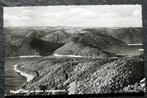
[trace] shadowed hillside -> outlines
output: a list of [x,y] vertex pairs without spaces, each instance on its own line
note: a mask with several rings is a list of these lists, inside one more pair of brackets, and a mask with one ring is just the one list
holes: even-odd
[[30,42],[30,46],[35,50],[38,50],[40,55],[50,55],[57,49],[64,45],[65,44],[60,43],[50,42],[41,40],[41,39],[34,38],[34,40],[33,38]]
[[63,44],[53,42],[49,42],[39,39],[49,33],[45,30],[44,31],[40,30],[37,30],[37,31],[32,28],[11,28],[7,29],[7,28],[5,29],[6,35],[6,44],[5,42],[6,49],[5,53],[7,57],[17,56],[26,55],[24,56],[29,55],[49,55],[53,53],[53,51],[62,46]]
[[[16,62],[15,69],[21,73],[25,73],[31,75],[34,77],[30,81],[23,83],[16,93],[10,93],[13,95],[51,95],[74,94],[94,94],[115,93],[138,92],[145,92],[144,67],[143,49],[143,45],[138,44],[143,42],[143,33],[141,28],[95,28],[73,27],[57,27],[20,27],[22,28],[13,27],[5,28],[6,40],[5,47],[6,45],[6,57],[18,56],[25,55],[40,55],[43,57],[33,58],[15,58],[14,61],[20,60],[20,62]],[[38,92],[35,93],[27,92],[22,92],[25,90],[43,90],[42,94]],[[11,61],[12,59],[8,57],[7,62]],[[44,91],[49,90],[49,93]]]
[[[120,47],[119,45],[131,44],[138,43],[142,43],[143,41],[143,34],[141,29],[139,28],[114,28],[116,29],[110,28],[96,28],[68,27],[8,27],[4,29],[6,37],[6,44],[5,42],[6,51],[5,53],[7,57],[11,56],[30,55],[49,55],[53,53],[56,49],[60,50],[64,48],[58,49],[58,48],[65,44],[66,47],[70,42],[71,41],[73,41],[85,46],[86,47],[92,47],[92,49],[97,49],[103,51],[103,49],[108,50],[105,52],[110,52],[109,49],[110,46]],[[92,51],[94,50],[85,50],[88,51]],[[78,54],[82,54],[80,53],[75,53]]]

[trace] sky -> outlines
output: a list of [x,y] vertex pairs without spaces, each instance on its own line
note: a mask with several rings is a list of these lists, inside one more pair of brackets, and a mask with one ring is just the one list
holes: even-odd
[[30,7],[32,6],[26,7],[4,7],[4,25],[5,27],[10,26],[67,26],[86,27],[142,27],[142,6],[140,5],[79,5],[75,6],[36,6]]

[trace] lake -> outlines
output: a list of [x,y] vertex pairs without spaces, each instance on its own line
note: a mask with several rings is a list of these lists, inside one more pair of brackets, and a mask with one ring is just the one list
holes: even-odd
[[7,96],[10,92],[10,90],[17,90],[25,81],[26,83],[26,78],[17,73],[14,69],[13,65],[14,65],[25,60],[35,60],[38,58],[34,57],[32,58],[6,58],[5,61],[5,93]]
[[[16,63],[22,62],[27,60],[27,61],[31,60],[31,61],[35,60],[34,61],[42,58],[46,58],[47,59],[53,57],[53,58],[56,57],[60,56],[63,57],[63,55],[56,54],[56,56],[54,55],[55,56],[41,57],[22,57],[6,58],[5,61],[5,94],[8,95],[11,89],[12,90],[17,90],[25,81],[26,83],[26,78],[18,74],[14,69],[13,65],[18,64]],[[143,48],[143,46],[141,45],[135,45],[137,46],[132,45],[131,46],[127,46],[126,48],[126,46],[116,47],[111,47],[108,49],[112,52],[121,54],[130,55],[134,54],[135,55],[143,54],[143,51],[141,50],[142,51],[138,50]],[[66,56],[69,57],[77,57],[74,55],[68,55],[70,56],[65,55],[66,58]]]

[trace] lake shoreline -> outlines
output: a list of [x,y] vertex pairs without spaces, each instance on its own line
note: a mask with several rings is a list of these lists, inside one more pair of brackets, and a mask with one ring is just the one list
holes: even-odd
[[22,71],[19,69],[17,64],[13,65],[15,71],[21,75],[21,76],[25,77],[27,82],[28,82],[34,79],[36,77],[34,75],[30,74],[27,73]]

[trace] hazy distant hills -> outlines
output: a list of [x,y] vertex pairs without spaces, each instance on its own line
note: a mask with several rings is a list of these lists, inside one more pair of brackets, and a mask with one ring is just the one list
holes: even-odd
[[6,37],[6,49],[5,53],[7,57],[10,56],[31,55],[39,55],[37,54],[44,55],[50,55],[54,53],[54,52],[57,53],[67,55],[83,55],[87,56],[100,55],[109,55],[109,52],[108,54],[106,53],[107,51],[104,53],[103,49],[109,49],[110,46],[116,46],[129,44],[142,43],[143,41],[143,33],[141,28],[90,28],[70,27],[8,27],[4,29]]
[[143,32],[141,28],[134,28],[136,29],[132,28],[125,28],[121,29],[123,28],[118,29],[120,28],[116,29],[115,28],[113,29],[114,28],[110,29],[111,28],[107,29],[104,28],[100,29],[86,29],[84,30],[89,31],[97,34],[101,33],[99,34],[105,34],[109,36],[111,36],[124,42],[128,44],[143,43]]
[[[51,34],[50,34],[46,36],[42,39],[45,39],[43,40],[54,41],[50,39],[53,38],[54,38],[55,41],[62,40],[64,43],[64,39],[69,37],[78,35],[79,36],[83,34],[83,35],[87,36],[91,35],[89,36],[99,35],[102,34],[100,35],[110,36],[116,39],[118,39],[128,44],[142,43],[143,41],[143,33],[142,28],[78,28],[62,27],[57,27],[59,28],[54,28],[54,31],[52,27],[52,31],[55,33]],[[57,37],[52,37],[53,35]],[[58,37],[62,37],[63,38],[58,38]],[[89,34],[93,33],[92,35]],[[61,39],[64,38],[63,40]]]

